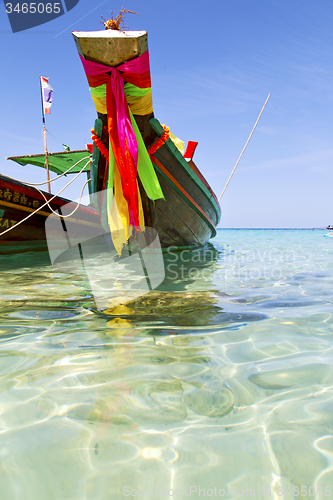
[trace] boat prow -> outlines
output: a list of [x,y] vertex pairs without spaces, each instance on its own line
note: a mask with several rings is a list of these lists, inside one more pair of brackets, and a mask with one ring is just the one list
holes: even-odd
[[[145,165],[152,164],[150,176],[154,178],[154,187],[158,184],[161,190],[161,196],[148,189],[149,179],[143,175],[143,169],[138,162],[137,179],[139,194],[139,213],[141,202],[145,226],[149,226],[157,230],[162,247],[174,246],[178,248],[200,246],[216,235],[216,227],[220,220],[221,212],[219,203],[208,183],[194,163],[191,156],[186,159],[176,145],[176,141],[165,126],[161,126],[158,120],[154,117],[152,104],[147,33],[143,31],[127,32],[111,30],[93,32],[73,32],[74,39],[85,70],[91,92],[98,114],[94,129],[96,140],[94,147],[92,174],[94,191],[101,191],[106,187],[117,191],[117,175],[110,180],[109,162],[115,157],[115,164],[119,171],[123,187],[125,183],[125,174],[118,160],[117,141],[116,119],[112,119],[110,100],[116,99],[112,93],[112,86],[117,79],[117,85],[123,86],[129,118],[134,117],[135,122],[132,126],[138,143],[139,159],[145,156]],[[131,206],[125,193],[129,214],[123,214],[122,220],[135,212],[135,205]],[[111,156],[104,152],[109,146],[109,140],[112,146]],[[142,141],[145,151],[140,149]],[[137,125],[138,134],[135,130]]]
[[82,32],[78,31],[72,32],[79,55],[88,60],[114,67],[125,62],[133,59],[139,56],[148,50],[148,39],[146,31],[127,31],[127,32],[112,30],[98,31]]

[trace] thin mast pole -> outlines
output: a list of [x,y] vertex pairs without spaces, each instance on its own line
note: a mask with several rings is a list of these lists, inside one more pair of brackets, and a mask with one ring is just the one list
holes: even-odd
[[246,143],[234,167],[224,188],[220,196],[218,201],[220,202],[221,199],[230,181],[243,154],[249,142],[258,123],[266,105],[271,94],[270,92],[258,117],[256,122]]
[[41,77],[40,75],[40,80],[41,100],[42,111],[43,127],[44,148],[45,154],[45,160],[47,176],[48,186],[48,192],[51,193],[50,181],[49,168],[48,158],[47,141],[46,131],[45,124],[44,105],[43,104],[43,97],[42,84]]

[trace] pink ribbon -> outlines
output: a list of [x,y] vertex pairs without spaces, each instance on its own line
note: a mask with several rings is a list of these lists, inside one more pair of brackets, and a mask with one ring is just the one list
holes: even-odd
[[124,77],[126,80],[126,74],[132,73],[139,74],[149,71],[149,55],[147,50],[139,57],[130,61],[117,66],[117,68],[86,60],[80,54],[80,58],[87,76],[93,77],[99,75],[105,75],[105,82],[107,85],[107,104],[114,101],[108,98],[108,92],[111,91],[114,97],[116,107],[117,125],[119,141],[122,153],[125,154],[125,137],[136,169],[137,168],[138,154],[138,147],[134,131],[131,123],[128,105],[126,99],[124,92]]
[[[128,105],[125,97],[123,80],[121,74],[117,68],[111,68],[111,77],[107,83],[107,94],[110,89],[114,97],[114,101],[111,99],[110,103],[115,101],[117,122],[117,127],[120,146],[123,154],[125,154],[125,137],[126,137],[129,150],[133,159],[135,167],[137,168],[138,154],[138,148],[135,135],[130,118]],[[109,107],[109,102],[107,97],[107,102]],[[108,110],[108,112],[112,110]]]
[[128,204],[130,223],[133,225],[139,225],[138,202],[137,184],[136,179],[137,174],[138,148],[136,137],[132,126],[128,104],[124,92],[124,80],[142,88],[150,87],[149,55],[147,50],[145,53],[135,59],[116,67],[112,67],[86,60],[80,55],[80,56],[90,87],[96,87],[106,83],[106,100],[108,120],[108,130],[111,144],[121,177],[124,196]]

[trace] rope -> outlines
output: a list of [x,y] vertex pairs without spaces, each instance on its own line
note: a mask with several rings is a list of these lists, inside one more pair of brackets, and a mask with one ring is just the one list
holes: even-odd
[[[0,233],[0,237],[1,236],[18,226],[34,215],[35,213],[39,211],[47,205],[54,214],[61,218],[65,218],[70,216],[79,208],[83,192],[84,189],[86,185],[91,179],[89,179],[84,183],[79,200],[77,207],[74,209],[72,213],[65,216],[55,213],[51,207],[50,207],[49,203],[55,198],[67,187],[80,175],[88,164],[90,162],[87,162],[78,174],[70,181],[57,193],[53,196],[40,207],[31,213],[25,218],[18,222],[14,225],[11,227]],[[43,193],[37,188],[36,188],[42,195],[44,197],[45,201],[46,199]]]
[[248,144],[257,125],[263,112],[266,105],[271,94],[270,92],[259,115],[255,124],[247,141],[235,165],[224,188],[218,200],[220,202],[221,199],[231,179],[232,175],[233,175],[240,160]]
[[88,182],[92,181],[92,179],[87,179],[87,180],[83,185],[79,199],[78,205],[77,206],[70,214],[66,215],[61,215],[53,210],[51,206],[50,207],[49,202],[44,195],[44,193],[37,188],[36,188],[40,193],[42,195],[48,206],[51,211],[54,214],[59,217],[64,218],[70,217],[70,216],[74,214],[79,207],[84,189]]

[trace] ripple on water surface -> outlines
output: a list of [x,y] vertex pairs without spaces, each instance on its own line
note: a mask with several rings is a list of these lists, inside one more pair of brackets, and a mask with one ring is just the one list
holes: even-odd
[[285,489],[306,486],[309,499],[309,487],[333,486],[332,423],[333,245],[320,231],[219,231],[212,253],[186,254],[181,275],[172,280],[167,277],[158,290],[126,302],[124,310],[111,302],[107,311],[97,311],[88,281],[83,275],[55,272],[47,260],[35,255],[11,257],[0,278],[2,293],[0,297],[0,446],[0,490],[12,499],[59,498],[123,498],[122,487],[128,485],[133,488],[181,488],[196,485],[205,488],[244,489],[255,488],[257,493],[271,485],[276,494],[278,483]]

